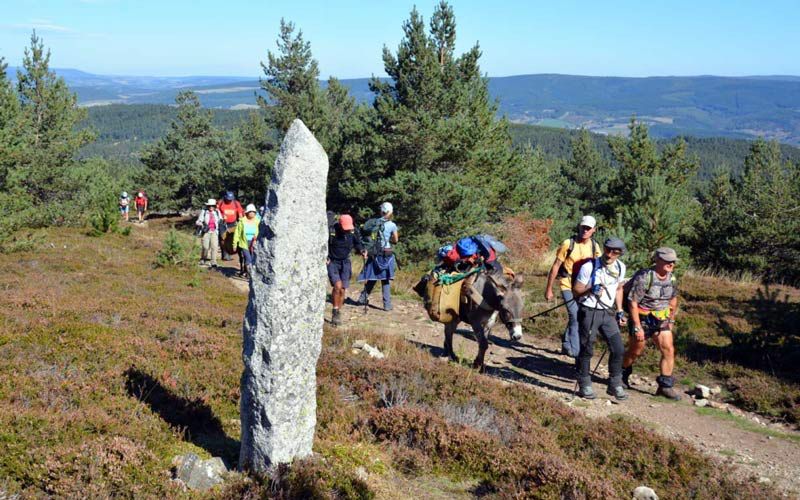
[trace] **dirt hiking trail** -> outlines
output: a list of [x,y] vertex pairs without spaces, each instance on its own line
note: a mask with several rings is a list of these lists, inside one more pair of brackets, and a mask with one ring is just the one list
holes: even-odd
[[[505,327],[498,325],[491,331],[489,349],[486,356],[486,376],[502,379],[506,383],[528,384],[540,392],[592,417],[618,416],[634,419],[663,435],[688,442],[706,454],[733,465],[742,477],[754,476],[757,480],[776,484],[791,498],[800,498],[800,432],[779,423],[767,423],[764,418],[720,402],[715,402],[716,409],[697,409],[690,394],[682,394],[682,400],[677,402],[654,396],[657,386],[654,380],[634,374],[628,400],[618,403],[605,394],[607,375],[607,356],[600,364],[593,381],[597,399],[590,401],[575,397],[573,393],[575,384],[573,359],[560,354],[560,344],[549,338],[538,337],[527,322],[523,337],[520,342],[512,342]],[[343,325],[337,329],[372,329],[388,334],[401,335],[408,341],[438,357],[443,356],[443,325],[430,321],[420,302],[393,298],[394,310],[387,312],[382,310],[379,289],[373,292],[369,309],[354,304],[362,287],[355,283],[348,291],[348,298],[342,312]],[[454,338],[454,351],[465,363],[464,370],[472,370],[469,366],[477,353],[477,344],[468,325],[461,324]],[[248,280],[235,277],[230,262],[225,262],[220,270],[228,276],[235,287],[245,293],[249,290]],[[603,352],[605,344],[601,342],[596,345],[593,369]],[[326,323],[330,321],[331,307],[328,303],[326,310]]]

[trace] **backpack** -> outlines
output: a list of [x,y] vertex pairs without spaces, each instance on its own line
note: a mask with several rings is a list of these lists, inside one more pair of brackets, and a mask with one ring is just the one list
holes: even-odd
[[600,253],[600,245],[591,237],[592,249],[592,256],[573,263],[572,269],[572,273],[567,271],[565,265],[566,260],[570,257],[575,245],[575,237],[570,237],[570,244],[566,254],[565,258],[560,267],[557,276],[559,278],[570,278],[570,283],[572,283],[577,272],[580,268],[580,266],[584,264],[589,260],[594,258],[595,254]]
[[386,241],[384,236],[385,220],[382,218],[373,218],[366,221],[362,227],[361,232],[361,239],[363,248],[367,251],[369,258],[383,253]]
[[[571,281],[575,279],[581,267],[587,262],[592,262],[592,271],[590,276],[590,280],[588,284],[589,288],[591,288],[594,286],[596,273],[599,267],[597,264],[600,260],[599,256],[595,258],[591,258],[583,259],[575,263],[573,267],[573,273],[571,277]],[[621,265],[619,261],[620,260],[616,260],[617,272],[621,274]],[[578,262],[582,262],[579,268],[578,266]],[[612,302],[614,299],[612,296]],[[598,306],[600,303],[598,300]]]
[[[623,286],[623,310],[629,313],[630,306],[630,302],[628,298],[633,285],[634,279],[636,275],[634,277],[628,280]],[[645,296],[650,290],[655,280],[655,270],[651,268],[646,271],[648,275],[646,280]],[[674,274],[670,273],[670,282],[674,285],[676,280]]]

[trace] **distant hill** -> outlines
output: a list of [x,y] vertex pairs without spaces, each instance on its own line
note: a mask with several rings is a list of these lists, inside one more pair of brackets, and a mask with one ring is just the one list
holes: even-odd
[[[618,77],[595,77],[549,74],[489,78],[491,95],[499,101],[499,113],[514,122],[572,129],[583,127],[600,134],[625,134],[631,115],[648,124],[655,137],[678,136],[748,138],[761,136],[800,146],[800,77],[787,75],[732,77],[709,76],[628,78]],[[187,77],[143,77],[96,75],[72,69],[55,69],[77,94],[81,105],[90,106],[114,104],[172,104],[178,91],[189,89],[197,92],[204,106],[215,108],[242,109],[255,106],[255,96],[259,89],[258,78],[193,76]],[[367,78],[341,80],[359,101],[368,101],[372,98]],[[9,73],[14,79],[16,70],[9,68]]]

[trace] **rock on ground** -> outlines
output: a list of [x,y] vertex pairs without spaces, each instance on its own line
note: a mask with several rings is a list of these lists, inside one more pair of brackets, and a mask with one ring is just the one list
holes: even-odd
[[204,491],[209,489],[215,485],[223,482],[223,475],[227,473],[227,469],[222,461],[218,456],[207,460],[201,460],[195,453],[189,453],[185,455],[176,457],[173,461],[177,469],[175,479],[180,480],[188,489],[195,490]]
[[656,493],[653,489],[645,486],[639,486],[634,490],[633,495],[633,500],[660,500]]
[[245,470],[266,471],[275,465],[311,454],[316,420],[316,364],[320,351],[324,317],[327,243],[326,194],[328,159],[323,148],[300,120],[295,120],[287,132],[276,161],[266,199],[266,214],[260,226],[255,251],[255,263],[251,275],[251,289],[243,327],[243,352],[244,370],[241,382],[241,436],[240,467]]

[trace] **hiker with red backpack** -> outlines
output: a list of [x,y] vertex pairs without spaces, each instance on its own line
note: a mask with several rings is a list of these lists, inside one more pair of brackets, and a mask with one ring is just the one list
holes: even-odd
[[[233,259],[232,254],[238,252],[234,246],[234,234],[238,220],[245,215],[242,207],[239,201],[235,199],[235,194],[231,191],[227,191],[224,195],[223,200],[218,201],[217,208],[223,216],[223,220],[220,226],[219,239],[219,244],[222,251],[222,260],[229,261]],[[240,256],[240,268],[242,261]]]
[[576,262],[580,264],[588,259],[600,257],[601,253],[600,247],[593,238],[596,228],[596,219],[590,215],[585,215],[580,221],[576,235],[563,241],[557,250],[555,259],[548,276],[545,292],[545,297],[547,301],[553,300],[554,296],[552,288],[556,278],[559,278],[559,285],[568,313],[568,323],[562,337],[562,353],[577,359],[580,348],[580,344],[578,320],[578,306],[572,291],[572,276],[581,266],[575,266]]
[[674,388],[674,379],[672,375],[674,367],[673,331],[678,304],[678,291],[673,274],[675,264],[678,258],[674,249],[662,246],[654,251],[654,267],[639,270],[626,286],[630,317],[629,330],[630,334],[628,346],[623,359],[623,381],[626,386],[630,386],[629,379],[634,361],[644,352],[647,339],[652,339],[661,352],[660,373],[656,380],[658,384],[656,394],[674,400],[680,400],[680,394]]
[[628,396],[623,387],[622,368],[624,348],[619,327],[627,324],[623,309],[623,289],[626,267],[620,258],[626,250],[625,244],[620,238],[611,237],[604,242],[602,257],[592,258],[581,266],[574,279],[573,292],[579,307],[578,315],[580,347],[576,362],[579,396],[586,399],[594,399],[596,396],[592,388],[590,368],[594,344],[598,333],[602,334],[607,343],[610,355],[608,364],[609,374],[607,393],[619,401],[627,400]]

